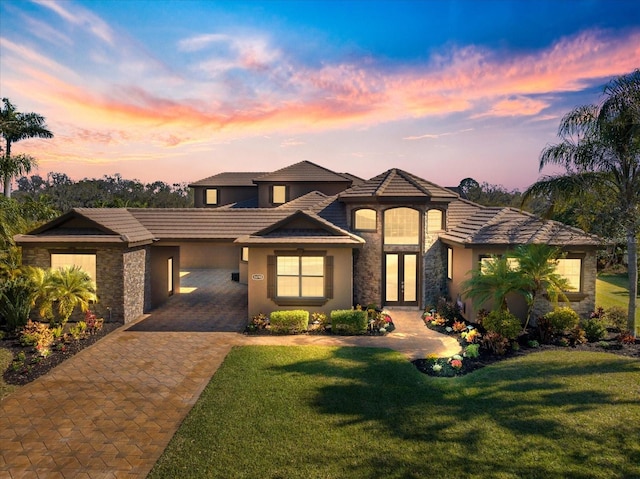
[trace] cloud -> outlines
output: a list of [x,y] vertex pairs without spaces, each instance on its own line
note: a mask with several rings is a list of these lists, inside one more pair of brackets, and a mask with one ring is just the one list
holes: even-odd
[[280,145],[283,148],[303,145],[306,143],[305,142],[298,140],[294,138],[289,138],[284,140],[283,140]]
[[494,117],[527,116],[531,116],[536,115],[551,105],[550,103],[545,101],[536,100],[522,96],[519,96],[497,101],[487,112],[477,114],[470,117],[473,119],[480,118],[489,116]]
[[32,0],[33,2],[51,10],[57,14],[63,19],[69,23],[82,28],[106,43],[110,44],[114,44],[114,35],[112,30],[107,23],[89,11],[73,3],[73,12],[69,11],[66,7],[70,3],[66,3],[48,0]]
[[404,137],[403,140],[408,140],[412,141],[426,139],[438,139],[442,137],[456,135],[460,133],[468,132],[474,130],[474,128],[469,128],[456,131],[439,133],[440,134],[425,134],[417,136],[412,136]]

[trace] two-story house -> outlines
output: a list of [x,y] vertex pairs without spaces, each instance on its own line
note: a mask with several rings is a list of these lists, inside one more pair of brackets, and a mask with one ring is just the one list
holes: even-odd
[[[222,173],[190,184],[196,196],[194,209],[97,209],[77,208],[25,235],[15,237],[23,250],[23,263],[45,267],[81,264],[95,279],[100,298],[99,311],[108,307],[113,319],[127,323],[163,303],[172,294],[179,293],[181,268],[222,268],[236,271],[235,277],[247,287],[248,315],[292,308],[326,312],[361,305],[428,307],[444,296],[459,302],[466,317],[473,318],[475,306],[461,295],[461,282],[490,255],[501,254],[518,244],[543,243],[561,246],[567,255],[558,264],[559,272],[569,279],[575,290],[569,295],[575,310],[586,314],[594,308],[597,238],[561,223],[543,220],[512,208],[486,208],[463,199],[452,191],[399,169],[391,169],[366,181],[348,173],[337,173],[310,162],[304,161],[270,173]],[[524,304],[515,307],[523,315]]]

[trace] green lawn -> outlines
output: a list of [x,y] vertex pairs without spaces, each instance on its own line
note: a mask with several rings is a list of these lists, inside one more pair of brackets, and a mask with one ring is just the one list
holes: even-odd
[[418,478],[640,478],[640,361],[608,354],[570,351],[540,352],[487,367],[457,379],[433,378],[419,373],[400,353],[372,348],[265,347],[254,346],[234,349],[220,368],[150,474],[150,478]]
[[[596,305],[605,308],[613,306],[619,306],[625,309],[628,308],[629,293],[628,286],[628,279],[627,275],[613,275],[601,274],[597,276],[596,285]],[[640,315],[640,301],[637,310],[637,316]]]

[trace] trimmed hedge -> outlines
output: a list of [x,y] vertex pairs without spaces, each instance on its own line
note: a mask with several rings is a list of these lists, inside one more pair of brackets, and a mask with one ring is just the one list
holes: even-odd
[[269,323],[270,321],[270,327],[273,332],[282,333],[292,333],[306,331],[309,323],[309,312],[302,310],[286,310],[284,311],[275,311],[270,314]]
[[575,328],[580,323],[580,316],[572,309],[568,307],[561,307],[555,309],[552,311],[545,314],[544,318],[548,320],[555,334],[561,334],[565,331]]
[[505,338],[512,340],[516,339],[522,330],[522,326],[519,319],[508,311],[497,310],[499,311],[492,311],[482,322],[482,326],[489,332],[494,332]]
[[368,319],[367,311],[357,310],[335,310],[330,313],[332,332],[336,334],[355,335],[367,333]]

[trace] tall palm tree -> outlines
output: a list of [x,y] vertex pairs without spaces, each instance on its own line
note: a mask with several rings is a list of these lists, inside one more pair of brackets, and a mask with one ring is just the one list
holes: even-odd
[[0,175],[4,183],[4,197],[11,197],[11,180],[17,175],[28,173],[35,164],[32,157],[25,155],[11,156],[11,149],[12,143],[29,138],[53,138],[53,133],[46,128],[44,117],[36,113],[24,113],[16,111],[16,107],[6,98],[2,98],[3,105],[0,109],[0,134],[5,142],[4,149],[4,153],[0,162]]
[[635,315],[638,290],[638,271],[637,238],[640,231],[640,69],[614,79],[605,86],[602,101],[596,105],[581,106],[568,113],[561,121],[558,131],[559,143],[545,147],[540,156],[540,170],[549,165],[559,165],[565,168],[566,174],[544,177],[529,188],[523,196],[524,201],[532,197],[544,197],[550,199],[552,206],[566,198],[574,198],[596,191],[609,196],[613,201],[614,207],[611,212],[624,227],[627,243],[629,282],[628,329],[635,333]]
[[511,264],[506,256],[501,257],[493,256],[490,261],[485,262],[482,267],[471,271],[471,277],[466,280],[462,283],[463,292],[461,293],[466,297],[471,298],[477,308],[488,302],[492,302],[494,310],[509,311],[507,297],[511,293],[525,294],[527,290],[527,284],[519,273],[512,268]]
[[565,292],[570,289],[569,281],[556,272],[557,260],[561,254],[560,248],[550,246],[546,244],[528,244],[517,246],[514,251],[510,253],[509,257],[515,259],[518,264],[518,272],[524,282],[525,297],[528,309],[524,330],[528,326],[537,299],[545,293],[553,304],[557,304],[559,299],[568,301]]

